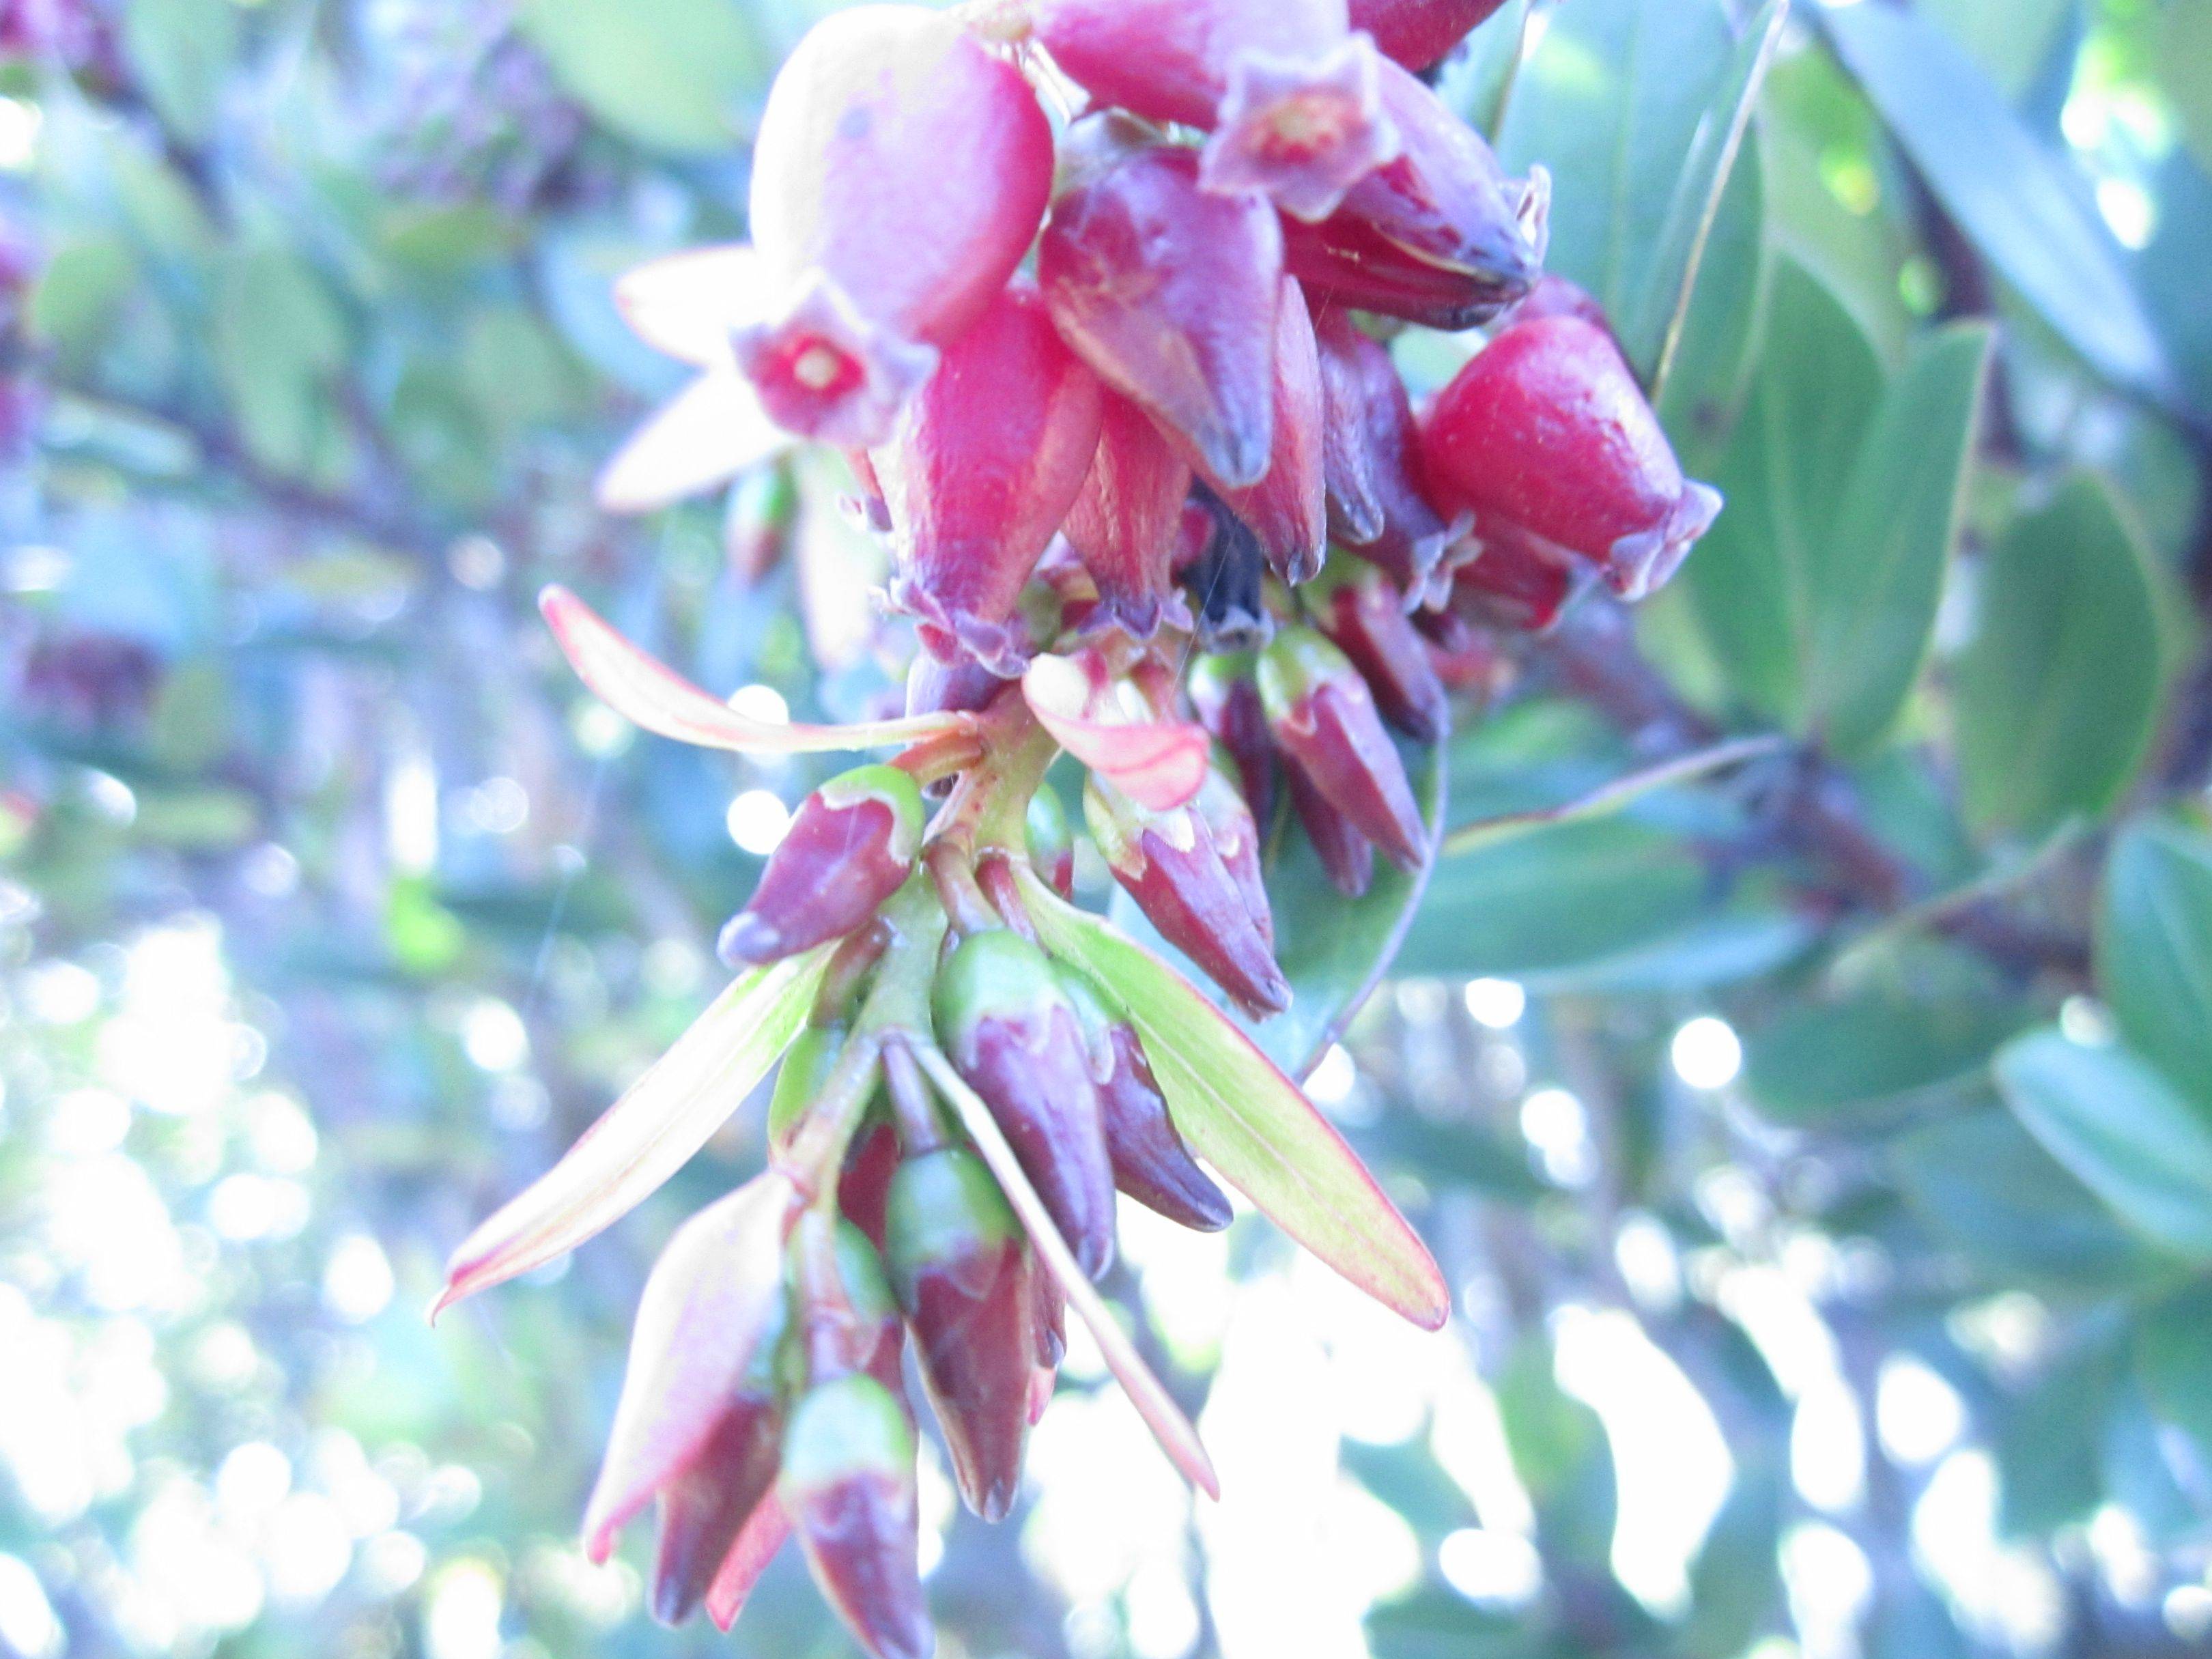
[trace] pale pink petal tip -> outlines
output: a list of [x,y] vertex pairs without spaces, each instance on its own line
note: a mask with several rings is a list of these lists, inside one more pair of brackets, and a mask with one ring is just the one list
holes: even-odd
[[738,364],[752,383],[772,419],[796,435],[848,447],[872,447],[887,441],[901,409],[935,368],[939,353],[932,345],[901,337],[861,313],[835,280],[817,268],[802,276],[780,313],[739,327],[732,336]]
[[1348,190],[1400,153],[1399,130],[1381,107],[1379,56],[1371,39],[1363,33],[1351,35],[1318,59],[1283,58],[1255,52],[1243,52],[1231,63],[1213,132],[1200,152],[1200,181],[1206,189],[1224,194],[1255,190],[1268,196],[1282,211],[1311,223],[1334,213]]

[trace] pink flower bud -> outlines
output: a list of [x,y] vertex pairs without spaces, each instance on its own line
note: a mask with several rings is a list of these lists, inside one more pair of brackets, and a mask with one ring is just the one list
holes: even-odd
[[1317,226],[1284,221],[1285,269],[1300,280],[1317,302],[1369,311],[1433,329],[1455,332],[1490,322],[1513,297],[1512,290],[1488,275],[1448,269],[1424,260],[1383,238],[1368,225],[1341,211]]
[[1439,394],[1421,429],[1430,483],[1449,504],[1473,511],[1477,536],[1486,544],[1505,541],[1510,526],[1533,554],[1548,548],[1555,562],[1587,561],[1624,599],[1639,599],[1668,578],[1722,505],[1717,491],[1684,478],[1674,453],[1627,365],[1605,332],[1577,316],[1540,317],[1501,331]]
[[1468,620],[1530,633],[1546,633],[1597,583],[1597,567],[1560,554],[1559,550],[1509,524],[1493,524],[1481,539],[1479,556],[1455,571],[1450,604],[1453,612]]
[[821,1588],[860,1644],[875,1659],[927,1659],[934,1641],[919,1574],[914,1431],[901,1401],[882,1381],[859,1372],[818,1382],[796,1405],[785,1435],[779,1493]]
[[1270,568],[1289,583],[1303,582],[1317,572],[1325,556],[1328,535],[1322,448],[1323,398],[1320,367],[1312,323],[1297,281],[1285,277],[1275,315],[1275,344],[1271,389],[1272,439],[1267,471],[1257,483],[1237,489],[1218,477],[1208,477],[1237,516],[1253,530]]
[[1349,0],[1351,27],[1369,31],[1383,53],[1410,70],[1419,71],[1441,61],[1462,39],[1503,6],[1504,0]]
[[1214,134],[1202,155],[1202,176],[1207,187],[1222,192],[1262,190],[1288,211],[1311,219],[1328,213],[1346,188],[1397,151],[1395,134],[1379,108],[1378,57],[1372,41],[1349,33],[1344,0],[1038,0],[1032,11],[1036,33],[1061,69],[1102,102],[1157,120],[1207,129]]
[[849,445],[882,442],[902,402],[927,376],[937,353],[979,318],[1028,249],[1049,195],[1054,150],[1050,127],[1022,74],[989,52],[955,17],[914,6],[868,4],[836,14],[814,27],[787,61],[770,92],[754,149],[750,220],[757,249],[787,297],[776,313],[736,332],[737,356],[774,416],[795,433]]
[[1273,823],[1275,803],[1273,747],[1254,675],[1257,659],[1247,653],[1204,655],[1193,660],[1187,683],[1194,708],[1233,766],[1239,791],[1255,823],[1263,827]]
[[1378,574],[1369,571],[1336,584],[1316,612],[1316,623],[1360,672],[1384,719],[1420,743],[1440,741],[1449,724],[1449,697],[1431,659],[1428,644],[1410,623],[1399,592]]
[[1397,751],[1382,726],[1366,683],[1342,653],[1310,629],[1285,629],[1261,658],[1258,679],[1273,736],[1292,773],[1303,775],[1317,793],[1401,868],[1418,869],[1426,859],[1428,836]]
[[1152,813],[1094,776],[1085,795],[1085,813],[1092,835],[1115,875],[1159,932],[1255,1017],[1279,1012],[1289,1005],[1290,988],[1274,959],[1267,933],[1255,909],[1250,885],[1230,867],[1229,860],[1256,854],[1256,845],[1233,844],[1224,854],[1207,822],[1193,806]]
[[751,899],[724,927],[717,951],[728,965],[766,963],[843,935],[868,921],[912,872],[927,816],[918,789],[909,775],[887,764],[855,769],[827,782],[803,802],[767,864]]
[[1291,806],[1333,885],[1348,898],[1363,897],[1371,884],[1374,864],[1374,845],[1321,793],[1302,770],[1294,765],[1285,768]]
[[1258,198],[1214,195],[1200,187],[1196,159],[1188,150],[1156,146],[1122,155],[1066,191],[1054,204],[1040,245],[1037,276],[1061,335],[1104,380],[1144,409],[1188,445],[1213,475],[1239,487],[1256,483],[1267,469],[1273,434],[1273,386],[1282,243],[1279,219]]
[[1203,1231],[1218,1231],[1227,1225],[1232,1216],[1227,1199],[1193,1159],[1175,1127],[1134,1029],[1109,1008],[1088,980],[1065,963],[1054,963],[1055,975],[1083,1024],[1099,1090],[1103,1124],[1116,1187],[1139,1203],[1180,1224]]
[[1034,1355],[1035,1295],[1031,1261],[1020,1228],[986,1167],[970,1151],[947,1146],[908,1159],[893,1182],[888,1215],[890,1279],[914,1334],[921,1375],[942,1428],[958,1487],[969,1506],[987,1521],[1003,1519],[1017,1495],[1028,1422],[1027,1406]]
[[1395,159],[1373,171],[1348,193],[1337,216],[1432,266],[1482,278],[1502,301],[1523,294],[1539,276],[1547,240],[1549,180],[1540,167],[1523,183],[1507,179],[1488,144],[1410,72],[1387,60],[1381,66],[1382,103],[1401,135],[1402,149]]
[[1063,528],[1098,591],[1096,617],[1141,641],[1151,638],[1164,620],[1177,619],[1181,608],[1172,586],[1172,565],[1191,477],[1190,468],[1142,410],[1118,394],[1107,392],[1097,448],[1083,485]]
[[890,588],[896,602],[921,618],[923,639],[936,655],[949,658],[963,648],[997,672],[1019,672],[1026,630],[1012,619],[1023,587],[1081,489],[1099,444],[1102,390],[1097,379],[1059,337],[1035,289],[1018,283],[1004,289],[973,327],[946,348],[938,370],[902,412],[890,444],[873,457],[891,520],[899,572]]
[[1418,433],[1407,392],[1385,346],[1358,328],[1341,308],[1324,306],[1314,317],[1324,398],[1323,456],[1331,532],[1339,542],[1387,574],[1404,593],[1416,600],[1427,596],[1437,569],[1455,535],[1430,505],[1421,470]]
[[1112,1176],[1102,1128],[1096,1087],[1089,1073],[1078,1018],[1052,979],[1049,961],[1037,947],[1007,930],[974,933],[954,950],[939,974],[933,1003],[938,1036],[953,1065],[989,1108],[1084,1272],[1096,1278],[1111,1264],[1115,1238]]

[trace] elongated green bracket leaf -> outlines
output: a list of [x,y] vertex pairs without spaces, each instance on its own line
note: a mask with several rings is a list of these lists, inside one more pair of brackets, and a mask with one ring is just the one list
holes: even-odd
[[1970,821],[1985,833],[2033,833],[2073,816],[2097,818],[2112,810],[2142,764],[2152,741],[2160,692],[2158,607],[2147,556],[2108,489],[2094,477],[2080,474],[2067,482],[2045,507],[2015,520],[1989,555],[1980,569],[1980,628],[1955,673],[1957,746],[1964,804]]
[[823,752],[902,745],[974,726],[971,716],[948,713],[840,726],[763,721],[744,714],[690,683],[631,643],[568,589],[551,585],[540,594],[539,607],[571,667],[594,693],[634,723],[657,734],[694,745],[744,753]]
[[831,941],[806,952],[748,972],[736,980],[546,1174],[481,1224],[449,1258],[447,1285],[431,1310],[432,1316],[457,1301],[542,1265],[590,1238],[635,1207],[690,1158],[775,1064],[803,1024],[838,942]]
[[1556,807],[1496,816],[1458,827],[1445,838],[1443,851],[1447,856],[1473,853],[1548,827],[1611,817],[1659,789],[1693,781],[1785,750],[1789,742],[1776,733],[1723,742],[1626,775]]
[[1173,1462],[1200,1489],[1218,1501],[1220,1494],[1218,1477],[1193,1425],[1139,1355],[1078,1264],[988,1106],[933,1043],[917,1043],[912,1048],[916,1060],[946,1097],[1022,1222],[1042,1260],[1097,1341],[1109,1367]]
[[1024,897],[1042,944],[1098,982],[1128,1012],[1180,1130],[1198,1153],[1295,1239],[1355,1285],[1425,1328],[1440,1328],[1450,1313],[1449,1290],[1429,1251],[1340,1136],[1298,1089],[1212,1002],[1174,969],[1102,920],[1067,904],[1025,868],[1018,873]]
[[1956,537],[1975,446],[1992,336],[1984,324],[1961,324],[1938,331],[1921,342],[1887,392],[1856,454],[1816,594],[1808,688],[1814,726],[1839,754],[1863,754],[1885,738],[1909,695],[1929,650],[1948,561]]
[[1857,80],[1947,210],[2014,289],[2093,368],[2118,385],[2161,399],[2172,395],[2172,377],[2166,354],[2113,240],[2091,209],[2084,185],[2066,161],[2038,140],[1973,60],[1936,24],[1911,7],[1862,3],[1810,8],[1844,67]]
[[2191,1103],[2151,1066],[2124,1047],[2081,1047],[2053,1029],[2019,1037],[1998,1054],[1995,1072],[2007,1103],[2023,1125],[2062,1164],[2141,1234],[2180,1254],[2202,1261],[2212,1260],[2212,1103]]
[[1658,367],[1679,316],[1787,7],[1768,0],[1740,38],[1719,0],[1577,0],[1553,14],[1536,50],[1522,67],[1499,129],[1498,150],[1514,170],[1545,164],[1556,179],[1547,266],[1589,289],[1613,318],[1631,361],[1648,382]]
[[1525,55],[1536,0],[1508,0],[1471,36],[1464,49],[1447,58],[1437,81],[1437,95],[1452,111],[1494,143]]
[[1741,155],[1758,96],[1790,13],[1789,0],[1767,0],[1746,24],[1715,96],[1699,123],[1676,185],[1629,328],[1631,338],[1657,343],[1647,374],[1654,400],[1662,396],[1672,370],[1723,196]]
[[2109,861],[2096,938],[2097,981],[2129,1043],[2212,1113],[2212,839],[2169,823],[2146,821],[2131,825],[2118,837]]

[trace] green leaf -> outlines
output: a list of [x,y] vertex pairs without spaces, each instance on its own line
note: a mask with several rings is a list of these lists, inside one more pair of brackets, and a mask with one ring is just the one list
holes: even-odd
[[1806,680],[1822,567],[1832,556],[1831,539],[1861,435],[1874,418],[1884,386],[1881,362],[1865,333],[1829,289],[1795,259],[1783,258],[1773,276],[1766,341],[1741,420],[1716,478],[1729,502],[1683,573],[1707,641],[1742,701],[1761,714],[1801,729],[1807,720]]
[[1987,72],[2008,98],[2016,100],[2023,94],[2054,46],[2062,25],[2070,21],[2077,0],[2009,0],[2009,3],[1994,7],[1984,0],[1919,0],[1921,5]]
[[2118,837],[2108,865],[2096,939],[2097,981],[2129,1043],[2203,1106],[2212,1112],[2212,841],[2169,823],[2146,821],[2133,824]]
[[1909,694],[1929,647],[1948,559],[1956,532],[1978,425],[1991,336],[1984,324],[1947,326],[1922,340],[1886,394],[1858,450],[1814,593],[1807,687],[1810,721],[1835,750],[1863,752],[1886,735]]
[[2200,167],[2212,172],[2212,0],[2166,0],[2157,66],[2162,85],[2179,118],[2186,143]]
[[1438,97],[1477,131],[1494,138],[1510,100],[1523,60],[1524,40],[1535,0],[1509,0],[1470,37],[1465,49],[1447,58],[1436,80]]
[[1985,1065],[1995,1048],[2024,1023],[2013,1003],[1983,998],[1920,996],[1886,992],[1864,994],[1829,1003],[1795,1002],[1750,1038],[1745,1083],[1765,1115],[1785,1122],[1835,1127],[1900,1105],[1909,1097],[1953,1084]]
[[2212,1259],[2212,1106],[2193,1105],[2149,1066],[2124,1048],[2081,1047],[2051,1029],[2015,1039],[1997,1057],[1996,1075],[2008,1103],[2026,1127],[2052,1154],[2138,1231],[2178,1252],[2201,1260]]
[[2152,1409],[2162,1419],[2184,1431],[2195,1442],[2199,1457],[2212,1462],[2212,1288],[2198,1285],[2154,1304],[2143,1311],[2136,1326],[2135,1355],[2137,1376]]
[[2109,489],[2094,477],[2075,476],[2041,510],[2016,520],[1985,559],[1980,569],[1981,627],[1957,668],[1955,707],[1961,788],[1966,815],[1983,831],[2034,834],[2075,815],[2100,817],[2112,809],[2142,763],[2153,737],[2160,688],[2158,611],[2147,556]]
[[477,1227],[451,1256],[441,1306],[528,1271],[576,1247],[623,1216],[689,1161],[779,1060],[802,1025],[836,946],[835,942],[740,975],[549,1171]]
[[2087,203],[2082,181],[2066,161],[2036,138],[1977,65],[1938,24],[1910,8],[1880,4],[1808,8],[1946,210],[2019,293],[2092,367],[2119,385],[2154,394],[2167,392],[2172,376],[2160,343],[2111,238]]
[[231,0],[136,0],[123,9],[123,44],[138,82],[166,125],[177,136],[195,145],[208,140],[215,126],[222,92],[237,47],[239,11]]
[[1656,400],[1658,412],[1688,471],[1698,477],[1708,475],[1742,410],[1766,313],[1772,263],[1766,256],[1765,149],[1756,127],[1744,133],[1742,147],[1723,192],[1699,264],[1671,364]]
[[258,462],[285,475],[326,477],[343,464],[344,435],[330,382],[346,362],[349,339],[344,319],[323,282],[306,263],[282,247],[265,246],[228,253],[218,270],[210,344],[245,445]]
[[1740,40],[1720,0],[1579,0],[1553,14],[1540,46],[1521,69],[1498,137],[1500,155],[1516,171],[1540,163],[1555,175],[1548,267],[1589,289],[1613,316],[1632,361],[1647,378],[1657,366],[1736,148],[1782,8],[1769,0]]
[[647,147],[681,153],[732,149],[741,142],[742,106],[765,77],[766,65],[743,11],[729,0],[525,0],[520,15],[521,29],[547,57],[564,87],[611,128]]
[[1025,868],[1018,878],[1040,939],[1050,951],[1090,976],[1124,1009],[1138,1031],[1179,1130],[1195,1151],[1295,1239],[1354,1284],[1425,1328],[1440,1328],[1450,1310],[1449,1292],[1428,1251],[1339,1134],[1297,1087],[1208,998],[1170,966],[1102,920],[1066,904]]
[[1703,862],[1681,839],[1629,820],[1600,818],[1553,826],[1472,853],[1441,860],[1431,880],[1429,894],[1399,956],[1400,972],[1450,975],[1520,977],[1576,969],[1654,944],[1692,921],[1706,906],[1706,876]]
[[2091,1339],[2059,1355],[2019,1391],[1999,1398],[1995,1415],[1995,1450],[2002,1478],[2002,1536],[2015,1539],[2035,1538],[2087,1516],[2104,1497],[2101,1439],[2118,1376],[2118,1358],[2107,1342]]
[[1890,1143],[1890,1169],[1908,1204],[1939,1237],[1948,1240],[1970,1259],[2005,1280],[2024,1276],[2069,1286],[2124,1285],[2160,1267],[2165,1261],[2117,1222],[2111,1211],[2047,1152],[2010,1114],[1993,1105],[1927,1124]]

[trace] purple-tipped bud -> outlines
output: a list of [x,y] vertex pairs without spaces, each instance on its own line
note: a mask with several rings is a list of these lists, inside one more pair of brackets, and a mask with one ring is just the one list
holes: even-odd
[[1275,961],[1266,926],[1255,912],[1250,889],[1231,868],[1197,803],[1165,811],[1148,811],[1094,776],[1085,793],[1085,813],[1093,837],[1115,876],[1159,932],[1255,1017],[1280,1012],[1290,1005],[1290,988]]
[[1314,848],[1332,885],[1346,896],[1356,899],[1364,896],[1372,883],[1375,847],[1343,813],[1327,799],[1297,766],[1285,767],[1288,791],[1294,812]]
[[1188,694],[1200,720],[1230,758],[1241,793],[1255,823],[1262,833],[1273,819],[1276,799],[1274,750],[1255,681],[1256,655],[1248,653],[1210,653],[1193,659],[1188,678]]
[[724,927],[717,949],[724,963],[733,967],[772,962],[844,935],[867,922],[912,872],[927,817],[918,787],[906,772],[879,763],[855,769],[826,782],[803,802],[769,859],[750,901]]
[[1369,31],[1384,54],[1415,72],[1430,67],[1446,57],[1472,30],[1500,9],[1504,0],[1349,0],[1351,27]]
[[1113,1187],[1097,1093],[1087,1066],[1081,1030],[1074,1012],[1051,977],[1048,958],[1038,948],[1010,931],[996,930],[972,934],[955,949],[939,971],[933,998],[937,1035],[955,1066],[991,1110],[1079,1265],[1095,1279],[1111,1263],[1115,1239]]
[[1488,145],[1412,73],[1387,60],[1380,65],[1382,103],[1402,139],[1398,156],[1370,173],[1353,188],[1335,216],[1432,266],[1481,279],[1504,301],[1523,295],[1540,276],[1547,240],[1550,181],[1540,168],[1523,182],[1507,179]]
[[926,378],[938,352],[973,325],[1027,251],[1049,195],[1054,150],[1050,127],[1021,72],[988,52],[957,18],[917,7],[867,4],[833,15],[811,29],[776,76],[753,150],[750,224],[763,264],[787,294],[779,313],[736,331],[736,354],[774,416],[792,431],[827,441],[864,445],[882,442],[902,402]]
[[1427,476],[1442,502],[1472,512],[1477,537],[1486,545],[1516,544],[1522,552],[1562,564],[1588,562],[1623,599],[1640,599],[1668,579],[1718,513],[1722,498],[1709,486],[1685,479],[1668,440],[1610,336],[1575,314],[1551,314],[1517,323],[1499,333],[1438,395],[1421,428]]
[[1267,470],[1273,434],[1273,383],[1283,239],[1277,217],[1258,198],[1216,196],[1199,185],[1196,158],[1188,150],[1158,146],[1126,154],[1072,186],[1055,202],[1039,246],[1038,280],[1060,332],[1102,379],[1143,409],[1188,447],[1214,476],[1240,487],[1257,483]]
[[1178,611],[1172,585],[1172,564],[1191,476],[1189,466],[1140,408],[1116,393],[1106,393],[1097,447],[1082,489],[1062,527],[1097,586],[1098,616],[1141,642]]
[[1026,629],[1014,618],[1018,602],[1034,568],[1078,496],[1099,445],[1102,390],[1097,378],[1061,341],[1034,289],[1018,282],[1000,294],[975,325],[946,347],[938,370],[908,404],[888,445],[873,457],[890,516],[898,573],[890,587],[895,602],[921,619],[923,639],[937,656],[950,658],[963,648],[1000,673],[1018,673],[1025,657]]
[[888,1210],[888,1260],[894,1289],[913,1332],[922,1381],[939,1421],[958,1487],[969,1507],[986,1520],[1001,1520],[1011,1508],[1019,1485],[1034,1351],[1032,1263],[1018,1222],[982,1162],[963,1148],[945,1147],[908,1160],[892,1180]]
[[964,653],[948,662],[927,651],[918,652],[908,669],[904,708],[907,715],[940,712],[980,712],[995,698],[1008,682]]
[[1267,470],[1259,482],[1239,489],[1211,474],[1208,478],[1238,518],[1253,530],[1270,569],[1291,584],[1305,581],[1318,571],[1326,552],[1327,523],[1323,447],[1323,392],[1313,325],[1296,279],[1285,278],[1275,314],[1275,344],[1272,380],[1272,440]]
[[1418,741],[1432,744],[1442,738],[1449,721],[1449,696],[1431,658],[1429,646],[1410,621],[1401,594],[1378,572],[1366,571],[1347,576],[1330,591],[1316,611],[1318,625],[1343,652],[1366,682],[1376,706],[1386,720]]
[[900,1317],[875,1243],[857,1224],[810,1207],[795,1221],[787,1246],[788,1273],[795,1291],[795,1320],[814,1371],[878,1369],[888,1355],[895,1375]]
[[1429,502],[1421,471],[1418,433],[1407,392],[1386,348],[1358,328],[1342,308],[1324,306],[1314,318],[1324,397],[1323,456],[1331,535],[1390,576],[1410,599],[1423,598],[1454,534]]
[[1428,836],[1401,759],[1383,727],[1367,684],[1343,653],[1310,629],[1285,629],[1261,658],[1258,681],[1273,736],[1290,768],[1402,869],[1417,869],[1425,861]]
[[1371,312],[1440,331],[1456,331],[1487,324],[1516,299],[1516,289],[1489,275],[1449,269],[1420,258],[1341,211],[1317,226],[1285,220],[1285,265],[1319,302]]
[[1131,1198],[1180,1224],[1205,1232],[1224,1229],[1233,1216],[1228,1200],[1191,1156],[1175,1126],[1133,1027],[1109,1008],[1088,980],[1065,963],[1054,963],[1055,975],[1083,1024],[1099,1090],[1107,1142],[1117,1187]]
[[[1036,1369],[1050,1376],[1065,1358],[1065,1291],[1055,1276],[1048,1272],[1036,1272],[1032,1276],[1033,1346]],[[1035,1423],[1042,1408],[1033,1396],[1031,1405],[1031,1425]],[[1050,1394],[1049,1380],[1045,1391]]]
[[662,1490],[649,1601],[653,1617],[665,1625],[681,1626],[700,1607],[724,1559],[757,1506],[773,1492],[780,1467],[783,1413],[772,1351],[761,1356],[731,1401],[724,1419],[694,1462]]
[[1026,849],[1034,869],[1062,898],[1072,898],[1074,878],[1074,835],[1064,806],[1056,791],[1042,785],[1032,795],[1024,817]]
[[1480,553],[1455,571],[1449,604],[1452,612],[1468,621],[1536,634],[1547,632],[1598,583],[1599,567],[1563,554],[1559,549],[1507,522],[1493,520],[1480,538]]
[[876,1659],[928,1659],[934,1640],[919,1574],[915,1436],[907,1413],[889,1388],[871,1376],[856,1372],[817,1383],[794,1407],[784,1435],[779,1492],[820,1588],[863,1648]]

